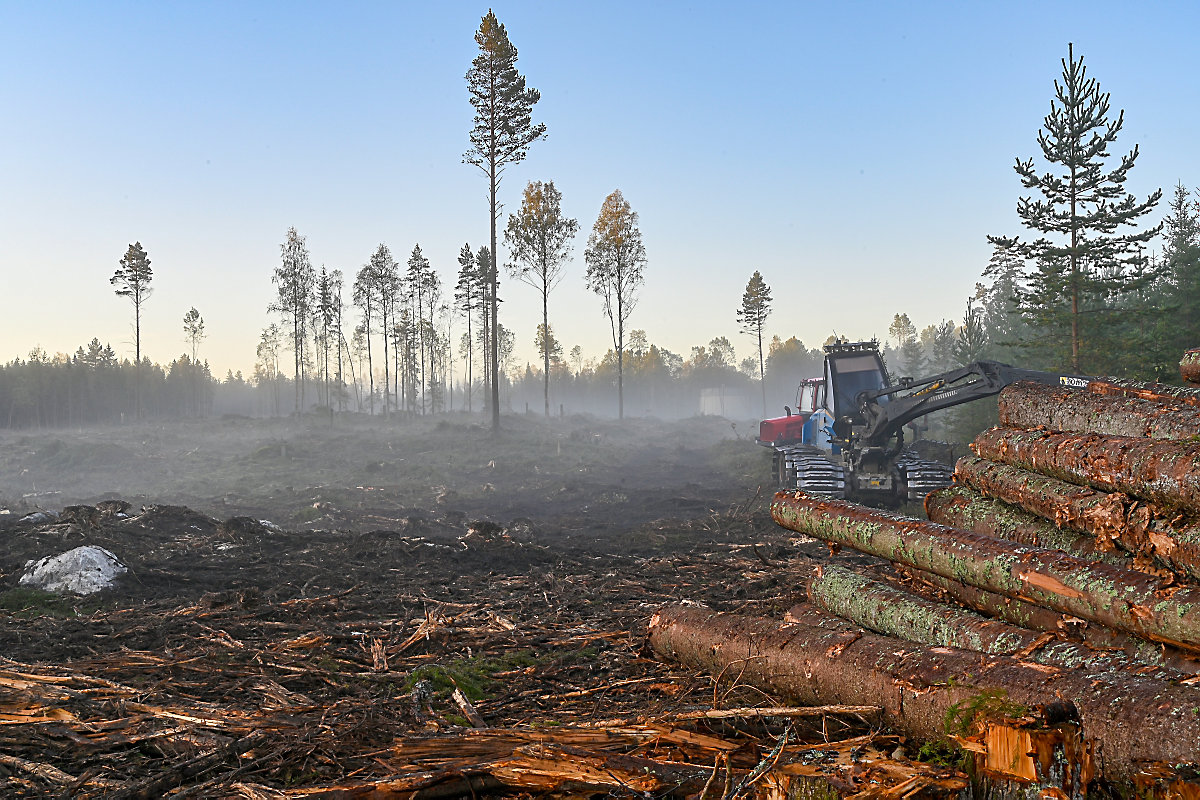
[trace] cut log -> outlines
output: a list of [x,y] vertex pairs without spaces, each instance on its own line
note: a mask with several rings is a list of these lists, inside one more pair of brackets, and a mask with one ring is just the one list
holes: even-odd
[[1179,648],[1150,641],[1127,633],[1088,623],[1084,620],[1055,612],[1037,605],[964,584],[960,581],[909,568],[901,567],[899,573],[908,580],[906,588],[928,599],[939,601],[948,599],[976,612],[1031,630],[1051,633],[1081,642],[1095,649],[1105,649],[1123,652],[1129,661],[1155,668],[1165,667],[1186,675],[1200,675],[1200,657]]
[[1172,403],[1194,407],[1200,407],[1200,390],[1154,382],[1148,383],[1123,379],[1093,380],[1087,388],[1092,394],[1131,397],[1163,403]]
[[977,456],[1109,492],[1121,492],[1173,508],[1180,508],[1193,513],[1200,512],[1200,441],[1177,441],[1001,428],[983,431],[971,445]]
[[813,605],[874,632],[929,646],[943,646],[995,655],[1015,656],[1066,669],[1083,669],[1100,675],[1137,673],[1140,677],[1174,681],[1189,677],[1169,669],[1148,670],[1144,664],[1130,659],[1118,652],[1094,650],[1084,645],[1061,640],[1054,634],[1035,631],[928,600],[836,565],[827,565],[807,584],[807,595]]
[[1132,559],[1114,548],[1108,540],[1060,528],[1048,520],[1005,502],[989,498],[969,486],[958,485],[937,490],[927,495],[924,504],[926,514],[931,521],[947,526],[1045,549],[1058,550],[1092,562],[1101,562],[1126,569],[1133,569]]
[[[1149,501],[1136,501],[1122,493],[1107,493],[1015,467],[965,455],[956,465],[955,479],[983,493],[1067,528],[1087,534],[1099,540],[1112,540],[1134,555],[1153,559],[1164,566],[1200,579],[1200,526],[1193,524],[1174,524],[1179,514]],[[947,519],[936,519],[944,524],[956,525]],[[946,500],[942,498],[934,503],[945,505]]]
[[1196,348],[1186,351],[1180,362],[1180,371],[1182,379],[1186,382],[1193,384],[1200,384],[1200,348]]
[[1001,391],[998,400],[999,418],[1002,425],[1018,428],[1044,427],[1055,431],[1093,433],[1129,437],[1148,437],[1162,439],[1186,439],[1200,431],[1200,409],[1138,398],[1098,394],[1078,389],[1028,382],[1021,382],[1010,385]]
[[841,501],[809,496],[801,492],[775,494],[771,509],[776,522],[786,528],[1002,594],[1154,640],[1200,648],[1200,590],[1171,587],[1149,575],[1091,562],[1059,552],[1031,547],[925,521],[915,520]]
[[1193,688],[1131,678],[1098,681],[1086,671],[1062,669],[949,648],[926,648],[864,631],[851,641],[844,634],[806,625],[717,613],[703,608],[675,606],[658,611],[650,621],[649,644],[657,655],[715,675],[724,674],[799,703],[878,704],[892,726],[917,740],[940,740],[946,733],[945,720],[971,708],[987,713],[989,704],[1005,705],[1009,714],[1064,702],[1075,705],[1084,737],[1093,747],[1098,775],[1112,781],[1132,782],[1142,762],[1194,764],[1200,757],[1200,692]]

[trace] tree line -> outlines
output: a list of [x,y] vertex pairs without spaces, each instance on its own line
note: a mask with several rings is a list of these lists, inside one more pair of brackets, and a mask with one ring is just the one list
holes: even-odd
[[[162,368],[140,357],[140,314],[154,274],[142,243],[131,244],[110,281],[134,308],[135,358],[121,362],[97,339],[71,356],[35,352],[0,367],[0,418],[10,427],[114,420],[119,414],[165,416],[210,413],[284,414],[312,410],[412,415],[488,410],[495,426],[500,408],[603,412],[596,398],[615,396],[616,413],[686,415],[704,407],[699,394],[710,388],[737,395],[757,389],[763,415],[792,400],[797,381],[820,373],[820,351],[796,340],[765,337],[773,296],[761,272],[754,270],[733,316],[756,352],[739,362],[723,336],[680,356],[649,342],[632,324],[647,260],[637,214],[617,189],[604,200],[586,243],[584,281],[598,297],[611,332],[612,348],[597,359],[585,359],[578,345],[565,354],[550,322],[550,294],[563,278],[580,225],[562,213],[562,194],[552,181],[530,181],[503,229],[507,275],[536,289],[543,305],[534,340],[540,364],[514,365],[515,333],[500,322],[497,187],[506,167],[521,161],[547,128],[531,121],[539,93],[526,86],[503,25],[489,11],[475,36],[480,49],[466,77],[476,117],[464,163],[478,167],[488,180],[489,242],[478,247],[463,243],[454,286],[446,285],[417,243],[403,263],[380,243],[346,286],[342,270],[313,267],[305,236],[289,228],[272,278],[277,293],[268,310],[276,316],[261,333],[254,374],[215,379],[198,357],[205,324],[194,307],[183,318],[191,351]],[[1178,184],[1159,223],[1149,224],[1162,192],[1138,199],[1123,188],[1139,153],[1109,154],[1125,121],[1070,47],[1037,139],[1042,164],[1017,158],[1014,168],[1025,194],[1016,203],[1017,218],[1028,233],[988,236],[993,252],[957,324],[952,318],[919,329],[906,313],[896,313],[887,328],[884,356],[894,377],[922,377],[987,357],[1029,367],[1154,380],[1175,380],[1180,352],[1200,343],[1200,207],[1195,193]],[[979,409],[962,409],[943,418],[943,427],[980,425]],[[849,319],[846,332],[883,323]]]

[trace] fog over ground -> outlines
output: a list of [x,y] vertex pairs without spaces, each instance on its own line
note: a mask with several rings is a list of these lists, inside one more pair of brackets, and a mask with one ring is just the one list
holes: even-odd
[[14,513],[117,498],[136,504],[182,504],[219,519],[242,515],[269,519],[285,527],[369,529],[404,523],[409,517],[447,514],[453,518],[557,520],[561,524],[599,530],[618,522],[631,524],[661,517],[699,515],[770,480],[769,453],[752,443],[753,425],[710,416],[671,422],[641,419],[619,422],[578,415],[547,420],[533,415],[505,415],[499,436],[470,417],[419,419],[310,416],[265,420],[234,417],[63,430],[0,433],[0,504]]

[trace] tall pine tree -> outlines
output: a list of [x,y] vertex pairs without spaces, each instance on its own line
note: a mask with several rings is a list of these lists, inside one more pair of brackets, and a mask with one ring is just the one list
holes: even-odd
[[517,50],[510,42],[505,28],[490,9],[482,20],[475,37],[480,50],[466,76],[470,101],[475,110],[474,122],[470,137],[471,148],[464,155],[463,162],[479,167],[487,176],[489,183],[490,264],[490,343],[492,419],[493,430],[499,430],[499,330],[496,283],[498,202],[497,189],[505,167],[523,161],[531,144],[545,136],[546,124],[532,124],[532,109],[541,96],[536,89],[526,87],[524,77],[516,70]]
[[763,406],[763,414],[766,415],[765,362],[763,348],[763,336],[766,320],[770,313],[772,300],[770,286],[766,284],[760,272],[756,270],[749,280],[743,295],[741,307],[736,310],[737,321],[741,325],[743,332],[755,337],[757,346],[760,384]]
[[127,252],[119,263],[119,268],[110,279],[111,284],[118,287],[115,291],[116,295],[129,298],[134,307],[135,323],[135,418],[141,419],[142,413],[140,333],[140,317],[143,304],[153,291],[150,285],[153,277],[153,273],[148,255],[138,241],[128,246]]
[[1125,294],[1145,286],[1147,280],[1142,246],[1158,233],[1159,227],[1136,231],[1137,220],[1151,211],[1162,195],[1159,190],[1140,202],[1123,187],[1138,154],[1137,146],[1109,170],[1109,149],[1123,126],[1123,111],[1111,121],[1109,94],[1101,91],[1095,79],[1087,77],[1082,58],[1076,59],[1070,44],[1061,82],[1055,81],[1055,97],[1037,140],[1050,171],[1038,174],[1032,158],[1014,164],[1023,186],[1041,195],[1020,197],[1016,210],[1024,226],[1037,233],[1039,238],[1024,243],[1015,238],[988,237],[996,246],[1016,248],[1033,267],[1018,295],[1021,309],[1048,341],[1061,349],[1056,359],[1077,372],[1102,366],[1096,336],[1113,329]]

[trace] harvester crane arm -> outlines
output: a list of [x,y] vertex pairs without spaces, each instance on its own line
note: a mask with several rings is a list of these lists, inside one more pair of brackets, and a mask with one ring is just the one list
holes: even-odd
[[960,368],[916,381],[905,379],[896,385],[860,392],[854,400],[866,424],[853,426],[855,437],[865,446],[881,446],[899,432],[908,423],[930,413],[994,395],[1010,384],[1021,381],[1083,388],[1094,379],[1088,377],[1023,369],[993,361],[977,361]]

